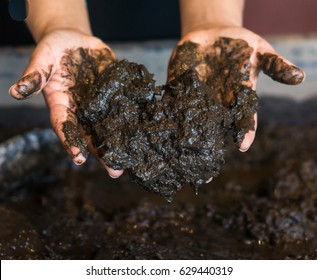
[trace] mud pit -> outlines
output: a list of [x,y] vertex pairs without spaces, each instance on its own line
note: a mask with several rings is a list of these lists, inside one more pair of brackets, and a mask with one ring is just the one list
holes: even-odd
[[[0,214],[1,259],[197,259],[317,259],[317,203],[317,153],[315,147],[317,131],[316,99],[300,104],[284,99],[272,99],[262,98],[260,102],[259,117],[260,121],[256,140],[249,152],[244,154],[237,151],[234,145],[229,145],[225,158],[226,162],[217,178],[210,183],[199,187],[199,196],[194,196],[191,188],[186,186],[176,194],[172,204],[168,204],[164,198],[143,190],[127,176],[114,180],[109,178],[94,160],[89,160],[86,166],[78,167],[73,165],[68,158],[50,159],[57,164],[44,167],[42,163],[27,172],[35,175],[18,185],[5,184],[1,186]],[[21,122],[14,118],[7,127],[1,124],[2,132],[14,127],[21,129]],[[27,130],[31,123],[37,125],[38,120],[34,114],[33,122],[30,118],[22,129]],[[35,109],[30,109],[30,117]]]
[[[169,83],[161,87],[156,86],[152,76],[144,66],[124,60],[111,62],[106,68],[100,61],[96,60],[93,52],[84,49],[70,50],[64,58],[68,67],[66,73],[74,85],[69,89],[77,109],[76,114],[86,133],[91,136],[93,145],[97,148],[98,155],[110,168],[126,170],[136,182],[146,189],[159,194],[171,201],[176,192],[188,183],[195,188],[217,176],[224,161],[225,138],[229,130],[233,130],[234,140],[240,145],[246,132],[254,129],[254,116],[257,106],[257,96],[247,81],[249,77],[249,66],[245,63],[249,62],[251,50],[244,41],[221,38],[219,44],[228,45],[225,55],[236,58],[224,61],[227,68],[214,70],[217,74],[197,68],[203,63],[210,70],[215,63],[210,56],[199,50],[199,45],[188,41],[178,47],[170,63]],[[64,133],[70,135],[72,123],[69,119],[64,125]],[[222,72],[226,72],[226,87],[219,85],[225,82],[216,77],[222,76]],[[84,146],[80,143],[73,143],[77,146]]]

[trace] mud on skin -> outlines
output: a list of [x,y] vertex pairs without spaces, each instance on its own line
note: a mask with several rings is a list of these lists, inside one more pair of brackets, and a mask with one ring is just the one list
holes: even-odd
[[257,108],[257,96],[252,89],[252,84],[250,80],[250,71],[251,67],[250,58],[253,50],[244,40],[238,39],[233,39],[221,37],[215,42],[213,46],[203,47],[198,44],[187,41],[176,48],[169,64],[169,77],[176,77],[188,69],[195,69],[199,75],[199,79],[208,85],[216,95],[218,101],[224,106],[224,110],[230,110],[230,116],[227,122],[231,123],[234,133],[234,139],[239,145],[243,141],[245,133],[250,130],[254,130],[254,122],[253,118]]
[[34,93],[40,90],[41,88],[42,82],[42,78],[41,74],[37,71],[35,71],[23,77],[17,84],[15,89],[17,92],[21,97],[21,98],[25,98],[29,97]]
[[284,65],[283,60],[276,55],[272,54],[262,54],[258,53],[257,56],[260,65],[263,72],[274,80],[283,83],[291,85],[296,85],[300,83],[304,80],[304,75],[302,71],[295,66],[288,65],[286,69],[285,67],[285,63]]
[[[170,63],[170,81],[162,87],[156,86],[152,76],[144,66],[124,60],[114,62],[100,70],[95,59],[87,50],[79,49],[72,52],[80,55],[74,59],[70,56],[67,65],[74,67],[68,71],[70,80],[77,81],[70,89],[77,109],[76,113],[79,121],[88,135],[92,136],[93,145],[97,148],[99,157],[103,159],[105,164],[115,169],[126,169],[133,179],[146,189],[164,196],[169,202],[182,185],[189,184],[196,188],[212,177],[217,176],[224,161],[225,137],[228,131],[233,129],[235,140],[239,143],[244,139],[244,133],[254,128],[253,116],[257,107],[257,96],[245,81],[249,78],[249,68],[232,67],[236,62],[246,64],[250,56],[250,50],[244,41],[222,38],[217,43],[228,46],[221,55],[225,63],[232,63],[225,69],[213,69],[217,58],[204,54],[196,43],[186,42],[176,50],[176,54]],[[226,88],[219,88],[223,80],[218,80],[227,69],[232,83]],[[85,66],[84,72],[80,63],[73,63],[75,59],[81,61]],[[231,87],[236,79],[238,86]],[[234,53],[236,60],[230,60]]]
[[[63,72],[62,77],[66,80],[65,84],[67,87],[73,89],[69,92],[70,96],[70,101],[67,119],[63,124],[63,128],[62,129],[66,139],[64,145],[67,149],[71,149],[73,147],[77,147],[82,156],[88,158],[87,143],[81,136],[78,129],[78,124],[75,112],[77,104],[80,103],[80,97],[90,90],[94,90],[94,86],[95,77],[99,76],[101,71],[111,62],[114,60],[112,53],[107,49],[89,50],[81,48],[74,50],[67,50],[61,61]],[[49,72],[45,76],[49,78],[52,67],[50,67]],[[81,93],[77,95],[77,89]],[[80,84],[80,88],[76,87]],[[76,81],[80,81],[77,84]],[[79,154],[73,156],[75,157]]]

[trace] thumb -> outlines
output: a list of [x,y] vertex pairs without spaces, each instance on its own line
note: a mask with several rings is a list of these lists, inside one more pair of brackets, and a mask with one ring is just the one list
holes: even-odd
[[12,97],[19,100],[28,98],[39,93],[46,85],[51,76],[53,69],[53,63],[49,63],[46,59],[50,57],[42,51],[35,50],[31,58],[29,63],[22,76],[22,78],[9,89],[9,92]]
[[259,69],[263,71],[263,73],[267,75],[273,79],[278,82],[290,85],[295,85],[299,84],[303,81],[305,77],[305,73],[300,69],[283,57],[277,53],[273,49],[269,52],[257,53],[258,63]]

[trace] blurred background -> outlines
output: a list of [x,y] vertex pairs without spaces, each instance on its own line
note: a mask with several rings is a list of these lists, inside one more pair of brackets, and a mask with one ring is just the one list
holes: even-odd
[[[113,42],[167,39],[179,39],[180,27],[179,8],[177,0],[162,0],[158,1],[138,0],[134,1],[128,0],[87,0],[92,27],[95,34],[99,37],[108,42]],[[317,0],[304,0],[300,1],[292,0],[271,0],[261,1],[247,0],[245,10],[245,27],[246,27],[261,35],[307,33],[315,32],[317,27],[317,17],[315,16],[317,9]],[[32,44],[33,41],[23,21],[16,21],[11,18],[8,12],[9,1],[5,0],[0,0],[0,45]],[[23,4],[23,0],[11,0],[12,12],[19,15],[15,7]]]

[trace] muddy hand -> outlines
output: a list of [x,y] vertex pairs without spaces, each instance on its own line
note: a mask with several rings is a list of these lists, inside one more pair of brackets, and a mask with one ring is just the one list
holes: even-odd
[[[88,156],[88,151],[96,154],[92,144],[88,136],[83,133],[78,123],[76,112],[76,94],[71,90],[75,85],[78,79],[84,80],[89,77],[90,78],[95,74],[92,70],[92,64],[98,64],[97,69],[101,70],[115,59],[113,52],[99,39],[91,36],[87,36],[77,32],[68,30],[64,31],[59,30],[48,34],[40,41],[33,53],[26,69],[21,79],[9,89],[11,96],[19,100],[28,98],[43,92],[46,103],[50,111],[50,117],[52,126],[60,140],[72,158],[74,163],[79,165],[84,163]],[[106,169],[111,177],[118,177],[122,174],[122,170],[114,170],[105,166],[103,161],[99,160]],[[89,53],[90,60],[88,62],[87,59]]]
[[[180,41],[174,50],[170,60],[168,73],[169,81],[188,69],[195,69],[198,73],[200,79],[208,84],[217,95],[218,99],[226,106],[230,106],[231,102],[236,98],[238,94],[246,89],[255,90],[258,77],[260,70],[274,80],[285,84],[294,85],[300,84],[304,79],[304,72],[276,52],[270,44],[262,38],[250,31],[240,27],[232,27],[228,28],[216,28],[197,31],[189,33]],[[254,125],[245,131],[244,137],[241,141],[237,141],[239,150],[243,152],[248,150],[254,140],[257,124],[257,115],[253,112]]]

